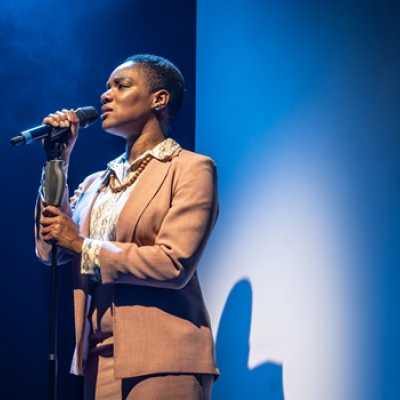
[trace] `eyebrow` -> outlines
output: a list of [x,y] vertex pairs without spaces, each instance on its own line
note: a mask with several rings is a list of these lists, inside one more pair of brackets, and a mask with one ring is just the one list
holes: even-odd
[[[132,79],[130,77],[126,77],[122,76],[120,77],[116,77],[111,80],[111,82],[118,83],[116,84],[123,82],[123,81],[127,81],[132,82]],[[110,87],[110,81],[107,81],[106,84],[106,88],[109,89]]]

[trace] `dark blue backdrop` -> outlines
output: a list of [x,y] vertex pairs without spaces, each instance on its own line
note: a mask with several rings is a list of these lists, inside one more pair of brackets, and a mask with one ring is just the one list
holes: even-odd
[[[3,276],[2,301],[3,306],[1,335],[2,351],[0,398],[20,399],[32,396],[45,400],[47,393],[47,324],[48,270],[35,260],[32,226],[33,208],[44,154],[38,144],[11,150],[7,140],[19,131],[38,124],[45,115],[60,108],[99,104],[99,96],[112,69],[130,55],[137,53],[154,53],[171,59],[182,71],[186,79],[187,94],[184,106],[172,134],[184,147],[193,148],[194,138],[195,66],[195,2],[174,0],[166,2],[161,0],[152,1],[104,0],[89,3],[75,0],[41,1],[26,0],[17,2],[6,0],[0,4],[0,40],[2,96],[1,118],[2,124],[2,140],[0,145],[1,163],[0,171],[3,188],[1,199],[2,217],[1,221],[2,233],[1,247]],[[104,168],[106,162],[122,152],[123,142],[102,132],[98,123],[82,133],[72,159],[69,183],[73,188],[89,173]],[[68,267],[61,271],[62,292],[61,351],[61,379],[65,389],[63,399],[78,398],[76,393],[81,381],[67,374],[73,348],[73,332],[71,296]]]

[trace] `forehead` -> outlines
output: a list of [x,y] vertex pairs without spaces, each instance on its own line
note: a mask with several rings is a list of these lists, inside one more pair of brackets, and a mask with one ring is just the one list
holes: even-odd
[[124,76],[125,77],[130,77],[141,78],[143,77],[142,68],[138,64],[131,61],[128,61],[124,63],[115,68],[110,75],[109,80],[110,80]]

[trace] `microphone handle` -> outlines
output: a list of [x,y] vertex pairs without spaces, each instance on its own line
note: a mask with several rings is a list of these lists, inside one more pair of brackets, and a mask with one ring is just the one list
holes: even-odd
[[23,131],[18,135],[10,139],[10,143],[14,146],[16,145],[29,144],[35,141],[49,136],[51,132],[51,141],[55,141],[66,132],[69,130],[69,127],[62,127],[54,128],[49,125],[44,124],[25,131]]

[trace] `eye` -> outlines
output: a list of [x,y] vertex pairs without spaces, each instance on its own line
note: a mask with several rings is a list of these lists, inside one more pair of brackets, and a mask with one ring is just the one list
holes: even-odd
[[119,90],[121,89],[125,89],[130,87],[130,86],[129,82],[120,81],[116,81],[115,84],[115,85]]

